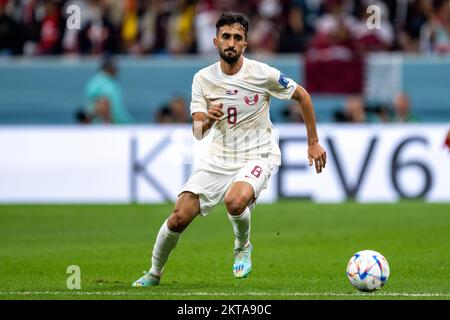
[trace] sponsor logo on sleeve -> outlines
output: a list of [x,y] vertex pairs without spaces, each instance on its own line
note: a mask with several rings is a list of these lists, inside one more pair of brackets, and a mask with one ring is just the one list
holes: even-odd
[[280,76],[278,81],[284,88],[288,88],[287,87],[289,83],[289,80],[287,79],[283,73],[280,73]]

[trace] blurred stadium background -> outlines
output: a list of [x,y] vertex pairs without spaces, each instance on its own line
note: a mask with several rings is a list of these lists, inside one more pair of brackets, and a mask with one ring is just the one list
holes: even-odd
[[[0,0],[0,192],[0,217],[5,247],[3,263],[5,288],[18,291],[28,289],[11,284],[17,276],[14,260],[21,241],[30,241],[18,228],[22,213],[30,219],[24,230],[36,231],[36,246],[48,245],[45,228],[30,216],[41,214],[56,242],[61,228],[75,239],[84,234],[82,224],[71,235],[67,222],[48,212],[59,212],[68,219],[74,211],[89,225],[89,219],[69,204],[80,203],[157,204],[175,201],[179,188],[191,172],[206,141],[198,142],[191,138],[189,107],[192,76],[200,69],[218,60],[212,40],[215,34],[215,21],[221,12],[231,10],[245,13],[250,20],[247,57],[269,63],[306,88],[311,94],[316,112],[319,134],[329,158],[326,171],[319,176],[307,168],[305,130],[296,105],[273,98],[271,112],[283,155],[283,164],[261,197],[262,213],[287,209],[295,220],[296,205],[282,199],[309,199],[319,203],[342,203],[347,201],[392,203],[392,207],[382,207],[386,223],[402,223],[394,216],[397,211],[407,220],[409,211],[415,214],[409,227],[412,235],[425,224],[436,239],[424,246],[441,243],[435,253],[442,265],[448,265],[448,251],[450,183],[448,130],[450,125],[450,1],[443,0],[146,0]],[[129,220],[128,230],[142,238],[130,240],[130,247],[140,241],[141,259],[131,260],[132,268],[114,270],[117,283],[125,285],[137,274],[150,245],[145,222],[134,227]],[[345,238],[350,228],[344,228],[343,238],[382,252],[389,258],[398,248],[391,247],[395,241],[408,243],[407,236],[377,244],[376,236],[363,240],[362,225],[354,226],[359,239]],[[378,231],[382,229],[375,217],[379,207],[355,207],[345,204],[335,212],[343,217],[350,211],[355,219],[368,209]],[[435,279],[440,279],[438,292],[449,295],[448,268],[441,272],[445,280],[430,275],[426,287],[431,293]],[[86,209],[101,221],[101,211],[117,210],[132,213],[147,211],[130,207]],[[300,201],[297,210],[305,209],[305,219],[315,226],[312,207]],[[372,4],[380,14],[380,28],[367,27],[375,12],[367,10]],[[344,253],[344,266],[348,255],[366,247],[343,246],[337,253]],[[78,29],[67,28],[75,19],[73,8],[80,8],[80,24]],[[22,204],[68,204],[63,206],[26,208]],[[429,266],[417,264],[420,270],[408,270],[414,277]],[[411,292],[418,284],[404,284],[399,289]],[[168,211],[170,207],[149,206],[149,210]],[[92,288],[98,288],[98,276],[91,275]],[[406,199],[418,201],[405,206],[397,203]],[[426,213],[429,202],[441,203]],[[154,230],[161,221],[149,218]],[[327,291],[310,284],[309,290]],[[116,78],[107,73],[112,69],[118,74]],[[335,227],[321,220],[322,226]],[[33,289],[43,290],[37,282]],[[325,245],[316,252],[330,249]],[[43,265],[34,260],[38,270]],[[59,283],[49,287],[58,290]],[[117,225],[110,227],[120,233]],[[22,262],[33,260],[24,256]]]

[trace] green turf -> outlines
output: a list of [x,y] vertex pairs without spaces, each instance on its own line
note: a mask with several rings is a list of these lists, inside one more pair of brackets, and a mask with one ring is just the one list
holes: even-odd
[[[253,271],[248,279],[234,279],[231,271],[233,238],[232,229],[223,206],[218,206],[207,218],[197,218],[183,234],[166,267],[165,275],[159,287],[132,289],[129,285],[140,276],[142,271],[148,269],[150,254],[157,231],[171,209],[171,205],[0,205],[0,299],[450,299],[450,205],[409,202],[394,204],[360,204],[352,203],[329,205],[295,201],[285,201],[270,205],[258,205],[252,217]],[[353,253],[363,249],[374,249],[385,255],[391,266],[391,276],[386,286],[376,293],[361,294],[351,286],[345,275],[346,264]],[[78,265],[81,269],[81,290],[69,291],[66,285],[67,275],[66,270],[69,265]]]

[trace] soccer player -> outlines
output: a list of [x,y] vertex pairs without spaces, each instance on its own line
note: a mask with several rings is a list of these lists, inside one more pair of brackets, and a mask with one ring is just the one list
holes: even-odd
[[251,212],[262,189],[266,187],[272,171],[275,167],[280,165],[280,149],[272,134],[272,126],[269,116],[269,104],[271,96],[283,99],[293,99],[298,102],[304,118],[307,132],[309,165],[315,164],[316,173],[320,173],[326,164],[326,153],[320,145],[316,129],[314,110],[309,94],[300,86],[277,70],[263,63],[245,58],[243,54],[247,45],[247,34],[249,26],[246,17],[240,14],[223,13],[217,21],[214,43],[219,52],[220,61],[197,72],[193,79],[190,109],[193,120],[193,134],[198,139],[202,139],[213,129],[213,135],[208,155],[203,159],[181,190],[173,212],[160,228],[153,249],[150,270],[131,285],[135,287],[144,287],[158,285],[166,262],[170,253],[175,247],[181,234],[198,214],[206,216],[211,209],[223,199],[226,206],[235,237],[233,273],[236,278],[246,278],[252,269],[251,254],[253,248],[250,240]]

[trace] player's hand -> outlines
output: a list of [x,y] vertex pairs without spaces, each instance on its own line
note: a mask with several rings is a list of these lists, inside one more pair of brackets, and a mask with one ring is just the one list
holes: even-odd
[[222,119],[223,113],[222,109],[223,105],[223,103],[220,103],[214,104],[210,101],[212,100],[207,99],[208,103],[208,110],[207,115],[210,122],[220,121]]
[[308,154],[309,166],[313,166],[313,162],[315,164],[316,172],[318,173],[322,172],[322,169],[324,169],[326,164],[326,153],[324,149],[317,143],[314,144],[309,146],[308,147]]

